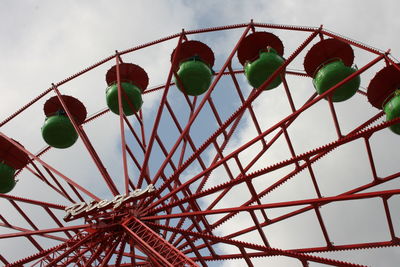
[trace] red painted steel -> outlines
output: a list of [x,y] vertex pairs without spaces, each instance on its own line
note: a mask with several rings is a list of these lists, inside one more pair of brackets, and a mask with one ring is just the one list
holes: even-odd
[[[176,71],[179,63],[188,59],[195,56],[199,56],[201,60],[202,60],[207,63],[210,67],[214,66],[215,59],[214,54],[210,47],[209,47],[205,44],[199,41],[192,40],[183,42],[180,48],[180,51],[176,59],[176,63],[177,65],[175,69]],[[174,56],[175,50],[174,50],[171,55],[171,63],[172,63]]]
[[38,157],[24,148],[24,147],[2,133],[0,131],[0,136],[6,139],[14,145],[20,150],[42,164],[44,166],[51,170],[59,176],[64,180],[75,187],[75,188],[80,190],[93,199],[100,200],[100,199],[89,191],[72,180],[64,175],[48,164],[46,163]]
[[[7,138],[0,137],[0,160],[3,162],[16,169],[20,169],[24,167],[28,164],[29,160],[25,153],[21,152],[18,148],[6,139]],[[22,146],[22,145],[17,142],[18,141],[12,140],[15,142]]]
[[[82,102],[81,102],[77,99],[71,96],[65,95],[62,96],[62,97],[66,105],[75,119],[78,125],[82,124],[86,119],[87,113],[86,109]],[[49,99],[48,99],[44,105],[44,112],[46,116],[47,117],[54,116],[57,111],[62,110],[63,110],[63,107],[57,96],[54,96]]]
[[[12,155],[20,155],[24,161],[16,175],[23,180],[27,172],[68,202],[61,205],[39,197],[31,198],[0,194],[0,199],[6,200],[25,226],[16,225],[9,214],[0,214],[0,226],[14,231],[0,235],[0,239],[25,237],[38,252],[13,262],[0,252],[0,261],[8,266],[32,265],[37,266],[57,265],[102,266],[206,266],[210,261],[240,259],[249,266],[255,266],[255,258],[277,256],[297,259],[304,267],[313,262],[337,266],[363,266],[358,264],[326,257],[318,257],[309,253],[342,251],[400,246],[393,214],[392,201],[396,201],[400,192],[398,188],[384,189],[378,187],[400,178],[400,170],[382,177],[376,157],[375,136],[382,130],[400,121],[400,118],[386,122],[377,122],[385,114],[381,111],[359,122],[349,130],[343,125],[337,104],[329,100],[332,91],[384,59],[392,74],[384,78],[375,78],[367,93],[360,89],[360,100],[381,103],[384,95],[395,87],[400,69],[387,53],[321,28],[255,23],[248,23],[182,32],[119,52],[55,84],[3,121],[0,126],[10,123],[51,91],[56,92],[57,107],[65,110],[99,171],[109,193],[120,198],[117,186],[124,186],[124,194],[142,189],[149,184],[154,184],[156,191],[137,200],[125,203],[117,210],[110,209],[83,213],[77,226],[62,220],[62,212],[69,204],[102,199],[92,192],[100,192],[93,186],[81,186],[42,158],[51,148],[47,147],[35,154],[5,134],[0,132],[2,142],[13,149]],[[85,124],[94,123],[110,110],[104,108],[85,119],[74,119],[76,111],[62,96],[58,87],[114,59],[117,63],[106,75],[107,84],[118,82],[119,130],[121,146],[121,162],[115,162],[122,168],[123,178],[112,179],[83,128]],[[122,62],[124,55],[174,39],[178,42],[172,55],[171,65],[165,84],[148,88],[148,74],[139,77],[144,97],[163,89],[158,108],[150,120],[146,111],[141,110],[128,119],[122,111],[121,81],[132,79],[133,73],[140,71],[131,64]],[[196,38],[211,32],[240,30],[241,34],[223,65],[216,73],[210,88],[204,95],[194,98],[175,90],[172,76],[177,62],[194,53],[201,54],[210,65],[214,64],[215,56],[197,41],[187,41],[190,35],[196,34]],[[353,240],[335,245],[335,236],[321,207],[357,200],[366,204],[367,199],[380,201],[382,208],[382,223],[386,225],[388,240],[372,240],[364,244]],[[333,195],[323,196],[324,189],[315,163],[333,151],[361,139],[371,177],[369,181]],[[283,43],[262,31],[291,31],[310,35],[292,52],[281,67],[258,88],[248,93],[240,78],[243,74],[243,69],[234,69],[233,58],[237,52],[241,63],[250,58],[268,43],[283,53]],[[322,94],[311,93],[301,105],[294,96],[295,92],[289,76],[308,77],[325,58],[335,56],[351,64],[353,57],[351,46],[359,48],[364,52],[377,55],[356,72]],[[314,217],[321,240],[319,245],[279,249],[265,229],[280,222],[284,222],[310,211]],[[322,146],[309,147],[301,154],[291,127],[317,104],[325,105],[331,127],[336,130],[336,137]],[[264,90],[283,70],[281,93],[290,112],[267,128],[258,111],[256,104]],[[314,197],[293,200],[269,202],[262,198],[296,177],[305,169]],[[325,40],[312,47],[305,60],[305,70],[291,70],[292,63],[317,36]],[[279,141],[283,142],[281,149],[287,149],[287,158],[279,162],[261,164],[272,148],[278,146]],[[222,226],[239,214],[249,214],[246,218],[247,226],[238,225],[227,234]],[[44,227],[32,215],[28,207],[39,209],[56,227]],[[226,203],[226,198],[236,190],[246,191],[249,195],[238,204]],[[235,144],[244,123],[251,125],[255,132],[242,143]],[[274,181],[264,185],[257,179],[278,170],[288,170]],[[224,111],[225,103],[217,93],[230,94],[235,104],[234,110]],[[42,239],[61,243],[48,249]],[[291,208],[274,217],[273,209]],[[259,241],[250,238],[245,242],[241,241],[246,234],[255,235]],[[203,139],[198,122],[205,132],[210,127],[210,132]],[[236,252],[224,251],[223,246],[233,246]],[[256,151],[249,157],[247,153],[255,147]],[[170,97],[179,92],[178,100]]]
[[252,62],[259,57],[260,51],[266,50],[268,46],[274,48],[279,55],[283,56],[284,52],[284,46],[281,40],[274,34],[267,32],[256,32],[247,36],[243,40],[240,45],[238,49],[238,57],[239,61],[243,66],[248,61]]
[[191,259],[187,257],[181,252],[174,247],[152,230],[145,224],[141,221],[134,217],[133,217],[122,224],[122,226],[138,245],[150,256],[154,257],[164,266],[198,266]]
[[123,63],[120,58],[121,54],[117,53],[116,55],[116,59],[119,64],[118,67],[115,65],[107,71],[106,77],[106,81],[109,86],[117,82],[119,78],[122,82],[126,81],[129,82],[133,82],[137,86],[143,91],[146,89],[149,83],[149,79],[147,74],[144,69],[137,65],[129,63]]
[[[122,159],[124,176],[125,190],[125,194],[129,194],[129,182],[130,180],[128,172],[127,160],[126,153],[127,155],[126,146],[125,132],[124,119],[125,115],[123,110],[122,97],[122,93],[121,80],[125,77],[122,77],[121,72],[124,69],[121,69],[121,63],[118,55],[117,54],[116,59],[115,71],[117,84],[118,94],[118,106],[120,126],[121,143]],[[135,69],[127,74],[125,79],[129,79],[134,82],[134,78],[141,78],[139,77],[135,77],[135,71],[140,72]],[[147,87],[148,81],[147,74],[142,76],[147,78],[144,84],[140,85],[141,90],[143,90]],[[115,78],[111,79],[112,78],[107,77],[107,82],[110,86],[110,81],[115,82]],[[133,64],[127,65],[133,67],[138,67],[137,69],[142,69]],[[109,70],[107,73],[108,77],[110,73],[114,73]]]
[[118,190],[115,185],[112,179],[108,173],[97,153],[93,147],[89,139],[81,126],[77,124],[77,122],[70,111],[57,87],[52,88],[56,93],[59,100],[62,105],[63,108],[74,127],[74,128],[83,142],[85,146],[92,158],[99,171],[107,184],[109,188],[114,195],[114,196],[119,194]]
[[383,109],[384,105],[393,97],[395,90],[400,89],[400,79],[399,70],[395,67],[399,64],[392,64],[394,65],[389,65],[379,71],[374,77],[369,84],[367,94],[369,102],[375,107],[379,109]]
[[156,133],[158,128],[161,117],[164,109],[164,105],[166,101],[172,78],[173,72],[174,67],[176,63],[177,55],[179,54],[179,50],[180,46],[182,43],[184,33],[182,32],[180,35],[177,46],[175,50],[176,52],[172,59],[171,66],[167,79],[163,95],[161,100],[160,103],[154,123],[151,134],[147,149],[144,155],[144,159],[139,177],[138,186],[139,188],[142,184],[143,179],[143,175],[147,172],[147,166],[150,156],[154,142]]
[[325,64],[332,60],[340,60],[347,66],[352,66],[354,59],[354,54],[353,50],[349,44],[335,39],[326,39],[322,40],[313,46],[308,52],[304,59],[304,68],[306,72],[309,76],[314,77],[316,71],[320,68],[321,64]]

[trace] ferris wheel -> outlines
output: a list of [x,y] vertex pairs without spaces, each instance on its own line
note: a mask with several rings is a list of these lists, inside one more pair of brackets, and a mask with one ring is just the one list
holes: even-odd
[[[116,53],[55,84],[1,122],[0,145],[0,202],[3,208],[0,215],[0,261],[7,266],[209,266],[220,260],[230,266],[255,266],[270,262],[275,266],[307,266],[317,264],[337,266],[362,266],[369,263],[342,252],[388,250],[395,250],[399,245],[397,213],[400,190],[397,185],[400,170],[394,159],[399,153],[396,144],[400,137],[400,66],[390,54],[319,27],[318,28],[255,23],[249,23],[194,30],[187,30]],[[168,47],[172,47],[165,60],[169,65],[162,85],[153,83],[151,72],[140,60]],[[80,84],[86,78],[101,80],[106,91]],[[26,140],[8,134],[24,127],[36,129],[37,135],[25,130]],[[31,113],[40,118],[41,124],[28,119]]]

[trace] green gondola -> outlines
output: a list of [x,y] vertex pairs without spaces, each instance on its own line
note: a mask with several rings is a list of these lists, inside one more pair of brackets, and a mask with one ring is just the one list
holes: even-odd
[[187,95],[196,96],[200,95],[207,91],[210,85],[212,80],[213,72],[211,68],[197,57],[194,57],[190,59],[181,63],[177,72],[178,78],[174,76],[175,82],[180,91],[184,91]]
[[[384,106],[384,111],[386,114],[386,121],[387,121],[400,117],[400,89],[399,89],[395,91],[394,96],[394,97],[387,102]],[[391,131],[399,135],[400,135],[400,123],[396,123],[396,124],[390,126]]]
[[[344,64],[341,60],[337,60],[329,63],[325,65],[319,69],[314,77],[313,82],[315,87],[318,94],[322,94],[323,93],[332,87],[352,74],[358,70],[355,68],[349,67]],[[344,101],[352,97],[357,91],[360,85],[360,78],[361,77],[357,76],[352,79],[335,90],[332,96],[332,102],[339,102]]]
[[[139,111],[143,103],[141,93],[141,89],[133,84],[128,82],[121,82],[121,89],[125,91],[126,96],[122,95],[122,105],[124,114],[127,116],[133,115],[135,112]],[[110,85],[106,90],[106,99],[107,105],[112,112],[119,115],[118,92],[118,87],[117,83]],[[130,103],[126,100],[126,97],[129,99]]]
[[60,149],[71,147],[75,143],[78,138],[78,135],[73,126],[71,122],[64,112],[58,112],[54,115],[46,118],[43,126],[41,129],[43,138],[47,144],[55,148],[62,148]]
[[15,173],[15,169],[8,165],[2,162],[0,162],[0,193],[7,193],[9,192],[15,187],[16,183],[15,179],[14,178]]
[[[250,85],[256,88],[260,87],[284,62],[284,59],[272,48],[268,48],[268,51],[260,52],[259,56],[255,61],[249,62],[245,64],[245,75]],[[281,83],[281,79],[280,75],[274,79],[264,90],[269,90],[278,87]]]

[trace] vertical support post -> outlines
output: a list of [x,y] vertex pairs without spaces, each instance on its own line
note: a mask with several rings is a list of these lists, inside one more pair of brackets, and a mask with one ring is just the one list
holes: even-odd
[[150,138],[145,154],[142,166],[139,177],[138,186],[140,188],[142,184],[144,175],[147,169],[150,156],[156,135],[157,135],[158,126],[162,115],[170,86],[174,69],[177,62],[176,63],[177,56],[179,53],[184,34],[183,30],[178,40],[178,44],[175,50],[171,64],[171,67],[167,79],[166,84],[161,101],[159,107],[155,120],[152,130]]
[[119,117],[120,121],[121,143],[121,147],[123,166],[124,175],[125,187],[125,193],[128,194],[129,192],[129,178],[127,164],[126,149],[126,145],[124,127],[124,117],[125,115],[123,110],[122,97],[122,92],[120,74],[120,64],[119,55],[120,54],[116,53],[116,67],[117,79],[118,95]]

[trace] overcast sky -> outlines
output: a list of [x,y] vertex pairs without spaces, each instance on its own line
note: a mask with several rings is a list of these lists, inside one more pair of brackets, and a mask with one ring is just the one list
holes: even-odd
[[[397,0],[319,1],[315,0],[225,1],[24,1],[0,0],[0,88],[3,101],[0,107],[0,122],[49,87],[51,83],[60,81],[113,53],[180,32],[183,28],[187,30],[248,22],[252,19],[256,22],[323,27],[385,51],[391,47],[393,57],[400,58],[400,21],[397,17],[400,4]],[[339,244],[389,240],[386,222],[381,204],[374,201],[361,201],[352,205],[332,205],[323,210],[331,237]],[[326,196],[339,194],[368,182],[371,175],[366,166],[365,150],[360,142],[355,142],[322,159],[315,167],[319,175],[321,186]],[[315,220],[315,215],[304,214],[304,216],[264,229],[274,247],[281,248],[297,248],[324,245]],[[297,153],[304,152],[336,139],[332,123],[322,114],[327,110],[326,101],[306,114],[289,130]],[[82,144],[78,142],[74,147],[65,151],[51,151],[42,158],[72,177],[79,177],[79,182],[103,198],[111,198],[104,185],[93,187],[93,180],[98,175]],[[110,171],[115,176],[122,175],[122,168],[114,166],[120,160],[117,118],[109,114],[86,127],[90,138]],[[40,138],[40,128],[44,119],[42,108],[45,98],[3,127],[1,131],[19,141],[32,152],[37,152],[46,145]],[[89,115],[104,108],[105,73],[115,62],[110,62],[62,87],[65,93],[84,99]],[[151,87],[164,83],[168,75],[170,53],[177,43],[173,40],[142,52],[126,56],[125,60],[141,65],[149,74]],[[378,134],[373,143],[379,174],[383,177],[399,171],[397,162],[399,137],[386,130]],[[253,105],[264,130],[286,116],[290,110],[279,90],[260,95]],[[378,249],[374,250],[335,253],[325,256],[376,266],[395,266],[400,258],[398,249]],[[366,98],[358,95],[338,108],[341,123],[347,132],[378,112],[366,102]],[[291,182],[264,199],[264,203],[315,197],[309,177],[303,172]],[[68,204],[27,172],[23,172],[17,187],[11,194]],[[240,35],[240,30],[229,34],[196,36],[212,47],[217,57],[215,70],[219,69]],[[257,135],[253,126],[246,116],[226,150],[227,154]],[[25,256],[34,253],[34,248],[21,239],[11,240],[0,240],[0,253],[12,262],[22,254],[14,248],[24,243]],[[254,171],[290,157],[285,144],[279,143],[249,171]],[[312,93],[309,80],[290,78],[289,83],[295,87],[294,98],[299,107]],[[236,217],[217,229],[215,234],[224,235],[248,226],[248,213]],[[274,32],[284,41],[286,58],[308,35]],[[241,205],[250,197],[238,186],[217,207]],[[15,212],[7,201],[0,201],[0,212],[20,227],[30,227]],[[157,109],[160,93],[145,96],[143,111],[151,119]],[[254,260],[254,264],[261,266],[267,262],[275,266],[294,266],[299,262],[284,258]],[[227,180],[226,172],[220,168],[214,172],[207,186],[211,187]],[[216,93],[216,102],[224,105],[223,100],[231,100],[225,111],[226,119],[238,106],[235,98],[224,98]],[[372,58],[357,49],[355,63],[364,64]],[[246,236],[241,236],[237,240],[259,243],[259,237],[254,231]],[[243,161],[254,156],[259,146],[255,146],[241,154]],[[207,129],[197,131],[199,145],[210,135]],[[194,176],[198,166],[194,164],[184,174],[183,180]],[[260,191],[267,186],[265,177],[253,181]],[[362,85],[365,89],[377,68],[362,78]],[[52,226],[44,219],[37,218],[38,224],[44,228]],[[160,136],[171,141],[175,135],[167,131]],[[27,212],[34,217],[44,211],[33,208]],[[399,215],[393,211],[395,227],[399,231]],[[243,266],[241,261],[226,262],[226,266]],[[390,201],[392,210],[399,206],[397,197]],[[235,249],[221,246],[220,251],[238,253]],[[282,170],[270,179],[284,176],[289,170]],[[398,188],[399,184],[395,182],[384,188]],[[202,206],[211,203],[211,198],[202,200]],[[168,99],[181,97],[174,91]],[[206,162],[211,162],[213,151],[209,152]],[[157,165],[160,158],[154,157],[153,165]],[[302,68],[300,60],[293,68]],[[238,174],[237,167],[232,165],[233,173]],[[278,216],[279,212],[271,211],[272,216]],[[244,86],[247,95],[251,88]],[[8,233],[8,230],[1,229],[0,233]],[[241,85],[245,82],[241,76]],[[108,126],[115,125],[115,130]]]

